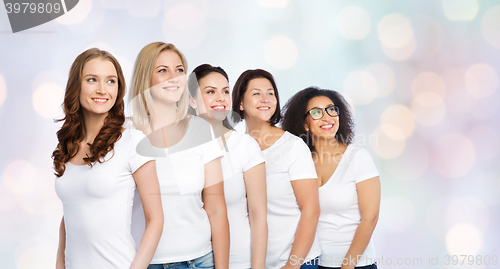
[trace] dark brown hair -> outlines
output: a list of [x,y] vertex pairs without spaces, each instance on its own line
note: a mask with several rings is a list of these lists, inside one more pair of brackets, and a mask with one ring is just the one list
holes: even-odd
[[319,96],[324,96],[330,99],[339,109],[339,128],[335,135],[335,139],[339,142],[346,145],[354,143],[354,124],[349,105],[342,95],[336,91],[317,88],[319,87],[309,87],[300,91],[290,98],[283,108],[284,112],[282,125],[282,129],[302,138],[309,147],[311,151],[314,151],[314,143],[310,136],[309,132],[306,131],[304,126],[308,103],[313,98]]
[[[199,81],[203,78],[212,73],[216,73],[220,74],[225,77],[229,83],[229,78],[226,72],[220,67],[215,67],[209,64],[203,64],[198,66],[197,66],[189,76],[188,81],[188,87],[191,97],[195,97],[198,95]],[[230,124],[226,116],[222,123],[225,127],[231,130],[235,130]],[[189,107],[189,113],[196,115],[195,110],[191,107]]]
[[125,81],[121,67],[116,59],[109,52],[93,48],[85,51],[78,56],[73,63],[70,70],[64,98],[63,107],[65,117],[58,121],[64,121],[61,129],[57,132],[58,144],[52,155],[55,173],[56,177],[60,177],[64,174],[66,167],[66,163],[78,153],[79,149],[79,144],[84,138],[85,133],[84,120],[81,105],[79,98],[82,82],[82,72],[86,63],[93,59],[98,58],[110,61],[115,67],[118,78],[118,92],[114,106],[110,109],[102,127],[92,144],[88,144],[90,148],[90,155],[84,158],[85,163],[91,167],[97,162],[102,163],[107,153],[113,150],[114,144],[121,136],[121,132],[122,126],[125,120],[123,98],[125,94]]
[[[273,126],[277,124],[281,119],[281,114],[279,98],[278,90],[273,76],[269,72],[262,69],[256,69],[252,70],[247,70],[240,75],[235,84],[232,93],[232,107],[233,111],[237,113],[242,119],[244,118],[243,111],[240,110],[240,103],[242,102],[244,94],[247,90],[249,82],[254,79],[260,78],[264,78],[268,80],[271,84],[274,90],[275,95],[277,100],[276,110],[272,117],[270,118],[269,123]],[[239,119],[234,119],[235,123],[239,121]]]

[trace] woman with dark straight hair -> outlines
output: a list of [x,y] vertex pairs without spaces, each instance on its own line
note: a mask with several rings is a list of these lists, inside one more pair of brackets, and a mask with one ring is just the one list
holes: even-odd
[[224,178],[224,190],[230,228],[230,251],[229,268],[242,269],[248,268],[261,269],[265,268],[265,261],[267,245],[267,220],[266,173],[263,156],[257,142],[247,134],[236,132],[229,123],[228,116],[230,109],[229,83],[227,73],[220,67],[214,67],[208,64],[204,64],[195,68],[189,78],[189,89],[193,99],[191,103],[197,114],[210,122],[224,154],[221,160]]
[[319,268],[378,268],[373,262],[376,258],[373,243],[371,237],[377,223],[379,213],[381,190],[379,174],[369,153],[364,149],[354,146],[354,126],[349,106],[341,94],[335,91],[309,87],[295,94],[284,107],[285,111],[282,127],[286,130],[302,138],[311,149],[318,177],[319,193],[321,212],[318,225],[318,237],[321,249],[321,255],[319,259]]
[[266,165],[267,197],[268,202],[267,215],[269,234],[266,261],[266,269],[280,268],[314,267],[316,259],[320,254],[319,244],[316,239],[316,229],[320,212],[318,196],[317,176],[308,146],[299,138],[274,126],[281,120],[277,86],[272,75],[267,71],[260,69],[244,71],[237,80],[233,90],[233,109],[239,116],[245,120],[248,133],[257,141],[264,156]]
[[[140,131],[124,128],[124,106],[125,82],[120,65],[110,53],[94,48],[84,52],[76,58],[70,70],[63,106],[65,116],[63,125],[57,133],[59,143],[52,155],[56,177],[55,186],[57,194],[63,203],[64,216],[61,222],[56,268],[145,268],[151,260],[162,232],[163,219],[154,159],[137,154],[136,147],[145,136]],[[136,187],[142,201],[146,225],[143,240],[136,251],[130,229],[132,205]]]

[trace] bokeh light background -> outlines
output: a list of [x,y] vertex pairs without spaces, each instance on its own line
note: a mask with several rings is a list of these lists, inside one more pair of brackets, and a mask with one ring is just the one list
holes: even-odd
[[[244,69],[263,68],[275,75],[283,104],[296,92],[311,85],[338,90],[344,94],[353,107],[357,126],[357,143],[371,152],[380,171],[383,187],[380,220],[373,236],[378,256],[385,258],[381,268],[457,268],[444,265],[444,255],[500,255],[500,168],[500,111],[500,0],[438,0],[404,1],[395,0],[359,1],[340,0],[310,1],[264,0],[238,1],[82,0],[72,11],[56,20],[13,35],[4,6],[0,9],[0,268],[54,268],[62,206],[54,191],[54,178],[50,156],[57,142],[55,134],[60,126],[52,120],[62,117],[61,103],[70,66],[75,57],[87,48],[96,47],[110,51],[120,62],[129,83],[136,55],[143,46],[154,41],[173,42],[184,52],[189,62],[189,73],[197,65],[205,63],[221,66],[229,73],[231,86]],[[422,264],[396,265],[397,258],[409,259],[422,258]],[[428,258],[439,256],[439,265],[429,266]],[[463,268],[498,268],[481,264]]]

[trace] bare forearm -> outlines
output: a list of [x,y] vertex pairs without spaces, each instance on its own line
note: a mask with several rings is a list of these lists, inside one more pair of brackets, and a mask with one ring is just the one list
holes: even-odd
[[224,207],[208,215],[211,227],[212,239],[212,244],[214,256],[214,260],[215,268],[220,269],[225,269],[229,268],[229,248],[230,242],[229,229],[229,225],[227,217],[227,213]]
[[265,216],[261,220],[255,219],[250,219],[251,235],[251,268],[258,269],[264,269],[265,267],[266,254],[267,250],[268,232],[267,222]]
[[361,221],[357,228],[350,247],[346,255],[344,260],[346,264],[341,267],[344,268],[354,268],[357,263],[357,259],[358,255],[362,255],[369,243],[373,232],[375,228],[377,221],[376,219],[371,220]]
[[303,211],[300,218],[297,228],[294,241],[290,255],[287,263],[285,267],[290,268],[298,268],[301,266],[297,261],[304,259],[308,254],[313,243],[315,238],[317,225],[319,217],[319,212],[305,212]]
[[63,217],[60,224],[59,235],[59,243],[57,252],[56,263],[56,267],[57,269],[61,269],[65,268],[65,253],[66,235],[64,217]]
[[152,221],[146,222],[146,227],[139,246],[138,250],[134,259],[130,267],[131,269],[133,268],[142,269],[147,267],[150,263],[153,256],[155,252],[162,233],[163,227],[163,214],[160,218],[156,218]]

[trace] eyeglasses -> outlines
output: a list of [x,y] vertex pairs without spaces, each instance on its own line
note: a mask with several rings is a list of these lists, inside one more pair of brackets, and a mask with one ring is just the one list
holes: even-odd
[[339,110],[337,106],[330,106],[326,108],[316,108],[318,107],[313,108],[306,113],[305,116],[305,117],[309,114],[313,120],[318,120],[322,118],[323,118],[325,110],[327,114],[332,117],[335,117],[339,115]]

